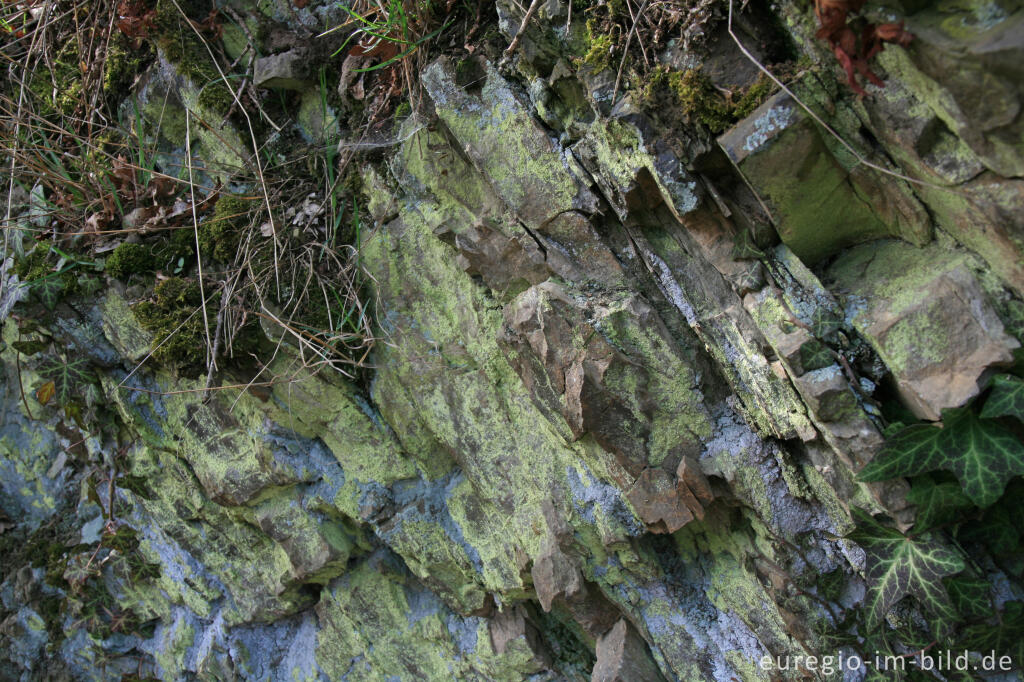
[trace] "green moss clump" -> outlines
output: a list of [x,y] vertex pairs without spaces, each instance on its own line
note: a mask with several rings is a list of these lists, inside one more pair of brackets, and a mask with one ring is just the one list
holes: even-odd
[[395,122],[401,121],[411,115],[412,111],[411,104],[407,101],[403,101],[396,107],[393,118]]
[[[200,107],[225,118],[233,108],[234,98],[214,65],[206,48],[195,35],[190,27],[183,23],[183,17],[171,0],[158,0],[156,7],[156,43],[181,75],[185,76],[199,89],[198,100]],[[190,18],[199,21],[209,12],[209,6],[197,1],[179,3]]]
[[597,27],[597,22],[593,19],[587,21],[588,44],[587,51],[581,61],[597,71],[603,71],[611,66],[611,52],[615,42],[611,34],[602,34]]
[[141,74],[155,56],[152,49],[147,43],[143,43],[137,48],[133,47],[129,38],[119,31],[111,35],[104,64],[103,83],[102,87],[104,95],[108,102],[115,103],[129,91],[137,75]]
[[152,271],[155,266],[155,259],[150,249],[140,244],[130,243],[123,243],[113,250],[106,260],[105,267],[106,272],[117,279],[126,280],[133,274],[144,274]]
[[22,282],[30,282],[48,276],[54,272],[49,262],[50,246],[49,242],[39,242],[24,258],[16,260],[14,264],[14,271]]
[[[206,291],[207,315],[202,314],[202,294],[196,280],[177,277],[171,277],[157,284],[150,299],[135,304],[132,309],[141,326],[154,335],[153,359],[167,367],[176,370],[182,377],[195,378],[205,372],[207,355],[207,330],[212,338],[220,299],[220,292]],[[232,357],[244,359],[258,352],[264,338],[257,321],[253,320],[238,331],[230,349],[222,348],[222,353]],[[204,330],[204,319],[209,322],[210,327]]]
[[212,216],[199,227],[199,241],[200,253],[205,257],[211,257],[218,261],[226,263],[233,261],[237,253],[243,231],[249,224],[250,201],[238,195],[225,194],[218,199]]
[[30,286],[35,298],[44,302],[51,308],[59,300],[79,291],[79,282],[73,271],[74,264],[65,264],[59,271],[57,267],[60,257],[51,247],[50,242],[45,241],[37,244],[29,254],[14,263],[14,271],[22,282]]
[[738,121],[748,116],[763,103],[767,100],[774,90],[774,83],[766,76],[762,74],[755,83],[745,90],[739,98],[734,103],[732,114],[734,120]]
[[[85,83],[79,64],[81,57],[81,47],[77,40],[67,40],[59,49],[53,59],[51,70],[37,69],[29,84],[29,89],[41,100],[43,116],[58,113],[70,116],[91,97],[90,93],[83,93]],[[114,107],[130,88],[136,76],[141,73],[153,58],[153,50],[146,45],[134,50],[129,39],[117,30],[111,37],[104,61],[101,87],[103,98],[109,107]]]
[[773,83],[763,75],[752,85],[736,94],[727,95],[717,89],[710,79],[697,70],[673,71],[659,66],[650,76],[640,92],[640,100],[649,105],[659,104],[660,93],[667,91],[671,93],[672,103],[679,107],[690,119],[707,126],[712,133],[720,133],[755,110],[773,91]]
[[[202,297],[198,284],[194,281],[176,277],[171,277],[157,284],[151,300],[143,301],[133,306],[133,311],[142,327],[153,334],[155,349],[152,356],[156,361],[177,370],[182,376],[197,377],[202,373],[206,362],[206,331],[203,327],[204,317],[201,310]],[[207,311],[213,315],[217,314],[214,309]]]
[[69,116],[73,115],[77,107],[81,104],[83,83],[82,74],[78,66],[78,47],[76,41],[71,40],[64,43],[52,59],[52,69],[37,69],[28,86],[39,100],[41,105],[39,113],[45,116],[57,113]]

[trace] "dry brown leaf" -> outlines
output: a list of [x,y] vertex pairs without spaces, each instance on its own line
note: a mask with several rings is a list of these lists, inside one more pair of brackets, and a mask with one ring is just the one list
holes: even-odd
[[37,401],[44,406],[48,404],[53,398],[55,394],[55,382],[51,380],[45,383],[37,389],[35,393]]

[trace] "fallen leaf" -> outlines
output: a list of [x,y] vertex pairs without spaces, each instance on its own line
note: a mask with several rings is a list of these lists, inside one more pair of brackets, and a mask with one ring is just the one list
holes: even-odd
[[36,390],[36,400],[42,405],[47,405],[54,396],[56,391],[55,382],[51,380],[45,383]]

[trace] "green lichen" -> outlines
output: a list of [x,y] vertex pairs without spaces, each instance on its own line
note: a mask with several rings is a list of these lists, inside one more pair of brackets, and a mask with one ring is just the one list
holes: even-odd
[[142,244],[130,243],[125,242],[115,248],[105,262],[105,271],[113,277],[123,280],[129,279],[132,275],[150,273],[153,269],[156,261],[150,249]]

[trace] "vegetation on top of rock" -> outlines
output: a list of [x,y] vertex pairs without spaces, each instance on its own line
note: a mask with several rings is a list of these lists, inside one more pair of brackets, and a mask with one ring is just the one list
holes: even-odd
[[909,538],[899,531],[883,526],[862,510],[854,508],[853,514],[857,524],[856,530],[846,536],[864,549],[866,554],[865,577],[869,586],[867,602],[869,627],[878,627],[894,604],[906,595],[912,595],[935,616],[947,624],[957,621],[957,616],[941,579],[963,571],[966,565],[962,556],[956,551],[926,536]]
[[[970,650],[983,641],[1000,641],[1019,610],[1019,602],[1011,602],[996,610],[987,583],[961,548],[981,547],[999,559],[1003,568],[1019,578],[1024,567],[1024,543],[1020,530],[1024,525],[1024,512],[1018,501],[1024,492],[1024,423],[1016,409],[1020,379],[1011,375],[997,375],[986,397],[964,407],[943,410],[941,427],[932,424],[896,425],[878,456],[860,471],[859,480],[880,481],[901,476],[911,477],[911,489],[906,499],[917,507],[913,529],[909,536],[884,526],[862,510],[854,509],[859,528],[847,537],[866,549],[870,624],[876,625],[903,595],[914,594],[920,604],[933,614],[932,631],[941,641],[956,642]],[[942,542],[943,531],[950,531],[957,543]],[[985,583],[985,590],[969,588],[975,583]]]
[[236,194],[222,194],[215,205],[212,215],[200,225],[199,234],[200,255],[211,257],[222,263],[231,263],[238,254],[239,243],[245,230],[251,223],[250,216],[254,202]]
[[152,250],[141,244],[125,242],[114,249],[106,259],[104,267],[106,272],[117,279],[127,280],[131,275],[152,272],[155,262]]
[[751,113],[773,92],[776,86],[765,76],[761,75],[754,84],[737,92],[723,92],[698,70],[674,71],[658,66],[648,77],[640,93],[643,102],[653,105],[660,102],[666,93],[671,93],[672,103],[691,119],[705,125],[713,133],[719,133]]
[[[889,438],[879,455],[861,470],[859,478],[864,481],[880,481],[902,476],[913,476],[941,469],[954,473],[960,481],[964,491],[979,508],[989,507],[1000,498],[1008,481],[1024,473],[1024,448],[1019,435],[996,421],[977,416],[972,407],[942,410],[942,427],[923,424],[908,426]],[[992,412],[999,412],[1009,396],[1004,390],[995,396],[999,402]],[[1006,381],[1000,387],[1010,384],[1016,386],[1016,382]]]

